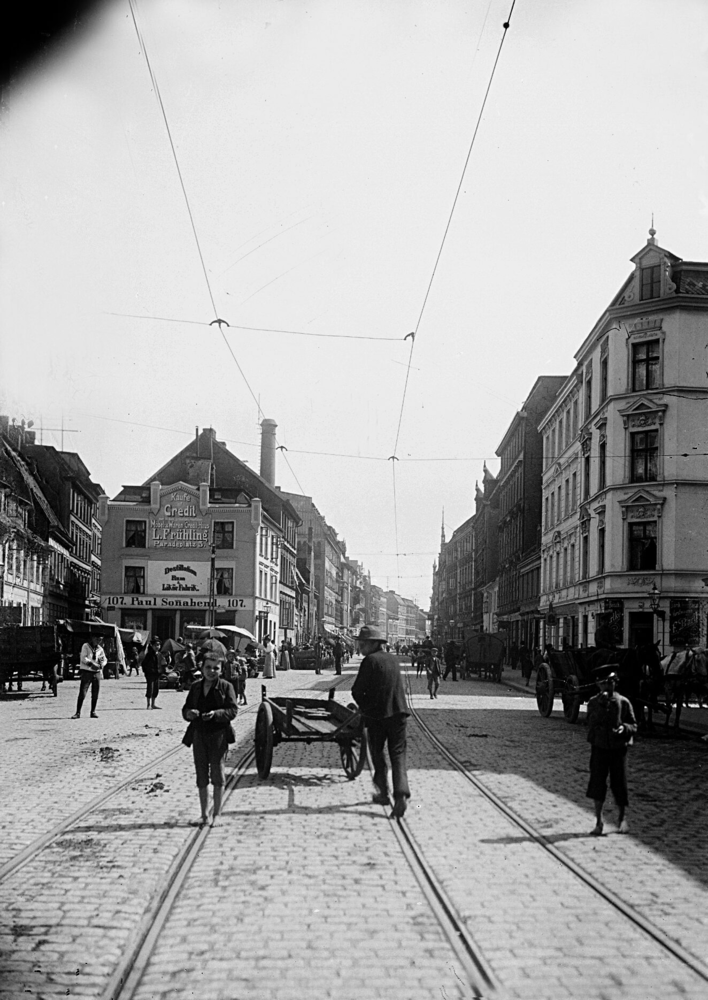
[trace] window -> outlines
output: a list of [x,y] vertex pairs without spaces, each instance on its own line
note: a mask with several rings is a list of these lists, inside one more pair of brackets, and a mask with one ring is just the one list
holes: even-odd
[[126,520],[125,525],[125,547],[129,547],[146,548],[146,520]]
[[632,345],[632,392],[638,392],[657,387],[660,383],[660,340],[654,340]]
[[598,574],[603,574],[605,571],[605,526],[601,524],[598,528],[597,538],[598,544]]
[[650,522],[630,522],[629,527],[629,570],[655,570],[657,566],[657,521]]
[[604,402],[607,398],[608,394],[608,357],[606,353],[601,359],[600,364],[600,403]]
[[563,553],[563,586],[567,586],[568,582],[568,548],[564,546]]
[[577,473],[573,471],[571,479],[571,509],[575,510],[577,503]]
[[604,490],[606,486],[606,450],[607,452],[606,440],[602,440],[599,445],[599,456],[598,479],[598,490]]
[[234,521],[224,522],[215,521],[213,527],[214,547],[218,549],[234,549]]
[[548,589],[547,582],[547,558],[543,558],[542,579],[542,583],[544,592]]
[[145,594],[145,568],[142,566],[125,566],[124,592],[127,594]]
[[574,583],[575,579],[575,543],[571,543],[570,547],[569,558],[569,582],[570,584]]
[[557,501],[558,521],[562,520],[563,515],[562,510],[562,492],[560,484],[557,491]]
[[641,268],[641,290],[640,297],[642,301],[659,297],[660,293],[660,265],[654,265]]
[[592,412],[592,373],[589,369],[585,377],[585,419],[587,420],[590,416]]
[[581,579],[586,579],[588,576],[588,564],[589,542],[589,534],[586,533],[581,536],[581,574],[580,572]]
[[658,431],[655,430],[631,434],[631,482],[645,482],[656,481],[658,477]]
[[585,454],[583,461],[583,499],[588,499],[590,492],[590,454]]
[[558,552],[555,557],[555,589],[559,589],[560,585],[561,559],[560,552]]
[[555,524],[555,490],[551,493],[550,502],[551,500],[550,506],[550,510],[551,524]]
[[547,531],[551,523],[549,519],[549,497],[547,494],[544,500],[544,515],[545,527]]
[[215,568],[215,591],[218,596],[233,595],[233,568]]
[[578,430],[578,401],[577,397],[573,399],[572,408],[572,433],[573,437],[577,436]]

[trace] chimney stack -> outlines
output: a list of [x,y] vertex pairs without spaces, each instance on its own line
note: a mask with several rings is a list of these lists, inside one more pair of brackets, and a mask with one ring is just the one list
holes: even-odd
[[276,442],[275,432],[278,424],[273,420],[266,418],[261,422],[262,434],[261,440],[260,473],[261,476],[270,486],[275,487],[275,464]]

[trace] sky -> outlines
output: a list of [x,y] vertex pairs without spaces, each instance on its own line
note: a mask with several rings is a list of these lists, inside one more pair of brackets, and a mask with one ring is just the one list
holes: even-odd
[[516,0],[478,131],[472,142],[512,0],[238,0],[133,0],[107,0],[3,89],[0,134],[0,412],[33,422],[47,443],[76,450],[110,497],[124,485],[145,482],[202,427],[212,426],[234,453],[259,469],[260,418],[278,423],[278,485],[308,495],[377,582],[427,606],[443,516],[447,535],[474,512],[474,483],[499,466],[496,449],[539,374],[569,374],[574,353],[632,269],[630,258],[645,244],[653,216],[659,244],[685,260],[708,260],[708,4],[694,0]]

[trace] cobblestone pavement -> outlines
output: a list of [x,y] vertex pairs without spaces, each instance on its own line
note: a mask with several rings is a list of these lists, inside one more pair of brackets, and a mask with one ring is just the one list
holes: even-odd
[[[380,808],[370,805],[368,778],[347,782],[334,745],[283,744],[275,749],[272,777],[263,783],[251,772],[227,800],[222,825],[210,831],[159,939],[136,996],[141,999],[260,1000],[464,998],[464,975],[431,912]],[[703,849],[706,821],[706,743],[662,740],[640,741],[630,759],[631,835],[588,838],[593,821],[585,791],[588,751],[584,729],[557,717],[544,720],[524,694],[475,680],[442,684],[436,703],[413,676],[414,704],[434,731],[482,782],[578,863],[708,965],[708,859]],[[502,984],[502,995],[532,1000],[707,997],[708,987],[511,823],[443,759],[411,719],[408,760],[414,797],[407,816],[411,830]],[[183,747],[87,816],[0,885],[0,997],[102,996],[103,989],[178,850],[193,833],[187,822],[198,813],[191,754]],[[72,720],[77,684],[65,681],[57,699],[44,696],[0,704],[3,717],[2,863],[103,792],[179,744],[184,727],[180,714],[184,694],[163,690],[161,713],[145,711],[141,682],[123,678],[103,685],[98,719]],[[269,695],[305,690],[323,695],[336,683],[346,704],[355,669],[351,664],[343,678],[291,671],[268,683]],[[249,712],[238,715],[232,762],[251,741],[260,681],[249,681]]]

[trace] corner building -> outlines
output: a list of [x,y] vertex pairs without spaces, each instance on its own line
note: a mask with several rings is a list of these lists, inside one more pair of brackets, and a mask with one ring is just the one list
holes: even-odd
[[707,605],[703,580],[708,570],[708,420],[708,263],[684,261],[658,245],[653,228],[646,245],[632,258],[635,268],[575,354],[577,364],[539,428],[544,440],[542,570],[541,610],[545,615],[545,642],[593,645],[601,633],[623,647],[658,641],[664,653],[673,645],[705,643]]
[[[125,486],[113,501],[104,495],[99,500],[99,518],[103,526],[102,605],[105,619],[126,628],[146,629],[164,639],[188,634],[187,625],[232,624],[246,628],[261,640],[266,634],[277,640],[292,635],[295,618],[295,575],[297,513],[273,485],[230,453],[211,428],[205,430],[142,486]],[[261,468],[269,478],[274,478],[274,422],[263,421]]]

